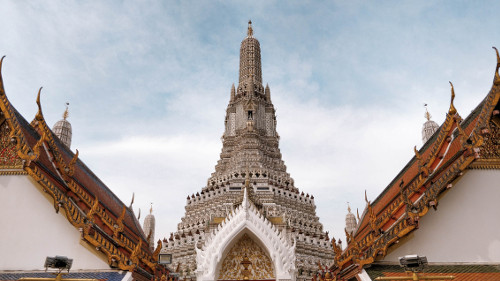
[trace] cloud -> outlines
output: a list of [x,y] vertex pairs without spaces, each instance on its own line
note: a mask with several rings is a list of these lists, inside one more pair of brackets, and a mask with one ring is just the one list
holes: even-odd
[[131,1],[87,2],[76,1],[37,3],[5,1],[0,12],[1,55],[7,55],[2,72],[9,100],[30,121],[36,112],[35,98],[38,87],[43,86],[42,103],[46,119],[52,124],[60,119],[66,101],[70,101],[70,120],[73,126],[73,147],[78,148],[82,159],[124,202],[130,200],[132,192],[136,193],[135,208],[147,209],[153,201],[157,222],[157,236],[163,237],[174,231],[184,212],[185,197],[200,190],[212,172],[220,154],[225,111],[229,98],[231,84],[238,79],[239,42],[245,37],[247,19],[253,19],[255,35],[261,42],[264,83],[269,83],[274,104],[277,110],[281,152],[289,171],[299,189],[314,195],[320,220],[335,237],[342,237],[347,200],[354,208],[364,208],[364,189],[371,200],[376,197],[413,155],[412,147],[421,143],[420,131],[423,121],[423,103],[427,103],[435,121],[441,123],[449,106],[450,92],[448,81],[454,82],[456,94],[455,105],[464,118],[481,100],[491,87],[495,60],[491,45],[497,45],[499,19],[494,12],[498,9],[498,3],[487,1],[478,6],[464,2],[416,3],[412,2],[367,4],[363,2],[283,3],[270,1],[243,2],[193,2],[153,1],[145,5]]

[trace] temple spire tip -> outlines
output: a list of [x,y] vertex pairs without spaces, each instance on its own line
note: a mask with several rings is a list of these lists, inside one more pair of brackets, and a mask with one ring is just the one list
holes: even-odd
[[426,110],[425,115],[425,119],[426,117],[427,121],[430,121],[432,116],[430,114],[428,111],[427,104],[424,104],[425,110]]
[[248,37],[252,37],[253,35],[252,21],[250,19],[248,22],[248,26],[247,35]]
[[69,109],[68,111],[69,103],[70,102],[66,102],[66,108],[63,114],[63,119],[66,120],[68,118],[69,114]]

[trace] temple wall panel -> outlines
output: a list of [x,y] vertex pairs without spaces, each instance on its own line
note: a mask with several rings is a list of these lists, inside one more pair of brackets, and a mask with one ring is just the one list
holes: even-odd
[[491,218],[496,217],[500,214],[500,173],[496,170],[470,170],[440,199],[437,211],[432,210],[420,219],[419,228],[401,241],[398,246],[393,246],[393,250],[385,257],[384,261],[398,262],[398,257],[413,254],[427,256],[428,262],[500,262],[500,220],[491,220]]
[[3,214],[0,218],[1,229],[0,234],[0,252],[2,256],[0,260],[0,270],[42,270],[47,256],[66,256],[74,260],[71,270],[80,269],[110,269],[107,263],[85,244],[80,238],[80,232],[65,218],[63,208],[56,214],[52,199],[45,195],[38,184],[32,181],[30,177],[25,175],[0,176],[0,209]]

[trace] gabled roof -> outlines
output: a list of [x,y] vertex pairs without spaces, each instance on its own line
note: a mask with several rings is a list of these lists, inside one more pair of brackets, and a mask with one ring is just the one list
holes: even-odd
[[500,169],[500,148],[498,144],[500,123],[499,103],[500,93],[500,77],[498,72],[500,67],[500,57],[497,50],[497,65],[491,90],[481,103],[463,120],[457,112],[453,104],[455,95],[453,86],[450,81],[452,95],[450,107],[445,120],[438,130],[424,145],[420,150],[415,149],[415,155],[375,200],[371,202],[365,197],[367,204],[364,212],[353,235],[346,233],[348,245],[346,249],[342,250],[341,245],[332,240],[336,256],[332,269],[338,273],[344,270],[352,272],[352,266],[357,266],[359,271],[363,265],[374,263],[376,257],[380,258],[386,255],[388,247],[417,228],[419,218],[427,214],[429,208],[437,206],[441,193],[452,186],[455,181],[461,177],[465,169],[479,168]]
[[149,249],[147,239],[132,209],[128,207],[78,158],[78,149],[75,154],[55,136],[46,123],[43,115],[40,100],[41,88],[38,94],[37,100],[38,110],[34,120],[30,123],[10,104],[5,92],[1,72],[3,57],[0,61],[0,118],[1,132],[4,140],[11,139],[9,144],[7,140],[2,143],[10,154],[9,160],[0,163],[0,174],[6,175],[13,174],[27,174],[40,184],[43,190],[53,198],[55,212],[64,211],[69,222],[83,234],[81,238],[107,256],[109,265],[124,270],[135,271],[139,270],[145,274],[153,274],[157,266],[157,256],[161,247],[160,243],[154,253]]

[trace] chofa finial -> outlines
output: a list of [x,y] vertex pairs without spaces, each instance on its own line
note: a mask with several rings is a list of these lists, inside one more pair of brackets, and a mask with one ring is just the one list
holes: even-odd
[[494,84],[498,85],[499,83],[500,85],[500,77],[499,73],[500,63],[500,57],[499,52],[497,48],[493,46],[492,48],[495,49],[496,53],[497,60],[497,64],[495,74]]
[[455,115],[457,112],[456,108],[454,107],[453,103],[455,96],[454,87],[451,81],[449,81],[449,82],[451,86],[451,101],[449,110],[449,114],[451,115]]
[[0,95],[4,95],[5,93],[5,91],[3,85],[3,81],[1,72],[2,68],[3,60],[5,57],[6,56],[2,56],[2,58],[0,60]]
[[250,19],[248,23],[248,27],[247,36],[249,37],[253,36],[252,22]]
[[132,197],[129,208],[132,208],[132,206],[134,202],[135,197],[135,193],[133,191]]
[[37,96],[36,103],[38,107],[38,111],[35,117],[38,120],[43,120],[43,116],[42,111],[40,98],[41,94],[41,91],[43,87],[40,87]]
[[1,57],[3,58],[0,59],[0,74],[1,72],[3,60],[6,56],[5,55]]

